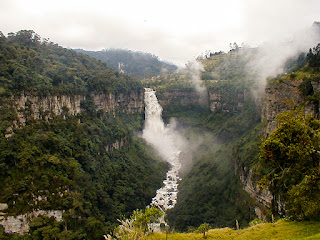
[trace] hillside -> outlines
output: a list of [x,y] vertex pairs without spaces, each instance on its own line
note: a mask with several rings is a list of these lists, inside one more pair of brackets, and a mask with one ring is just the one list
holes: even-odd
[[132,132],[132,126],[141,127],[142,121],[143,99],[139,98],[142,86],[135,80],[112,69],[92,58],[41,40],[39,36],[32,31],[21,31],[7,37],[0,35],[0,79],[1,83],[0,132],[0,192],[0,210],[1,238],[10,239],[10,235],[3,234],[30,232],[25,236],[34,239],[40,239],[50,236],[66,239],[98,239],[106,232],[110,231],[117,222],[117,218],[130,215],[136,208],[144,208],[151,200],[158,188],[167,169],[167,165],[140,139],[135,137]]
[[[270,221],[273,216],[301,220],[317,220],[319,216],[319,140],[320,44],[307,53],[288,60],[285,69],[289,74],[283,73],[274,78],[269,78],[262,98],[257,101],[256,94],[258,89],[256,72],[246,72],[246,66],[256,49],[239,49],[213,55],[206,59],[197,60],[204,66],[194,69],[191,65],[179,73],[171,73],[139,80],[110,68],[107,64],[83,54],[67,49],[42,39],[34,32],[25,30],[8,36],[0,35],[0,182],[0,225],[0,237],[6,239],[13,237],[17,239],[101,239],[104,234],[112,232],[118,224],[116,219],[129,217],[135,209],[144,209],[150,202],[169,167],[144,140],[136,136],[136,132],[142,129],[144,105],[143,87],[156,88],[159,101],[164,110],[163,117],[189,143],[180,156],[183,163],[179,185],[178,201],[175,207],[167,212],[167,220],[174,231],[191,231],[205,223],[213,227],[233,227],[236,219],[243,228],[257,217],[264,221]],[[302,236],[316,238],[319,232],[312,230],[318,223],[301,223],[278,221],[276,231],[268,224],[242,230],[239,237],[233,229],[210,230],[208,237],[214,236],[226,237],[216,232],[226,231],[229,237],[250,239],[252,232],[282,237],[284,232],[295,234],[302,229]],[[201,235],[171,235],[178,239],[197,238]],[[11,234],[24,232],[25,236]],[[258,232],[265,227],[267,232]]]
[[106,63],[108,66],[128,75],[135,76],[141,78],[156,76],[163,74],[172,73],[177,70],[177,67],[173,64],[162,61],[156,56],[150,53],[136,52],[128,50],[122,49],[108,49],[100,51],[88,51],[81,49],[75,49],[75,51],[82,53],[102,61]]
[[269,78],[265,91],[262,113],[262,124],[260,149],[255,145],[251,138],[258,134],[253,132],[244,139],[238,147],[235,156],[236,171],[240,177],[246,191],[260,203],[260,209],[267,219],[271,214],[289,217],[293,219],[319,219],[318,197],[320,192],[319,184],[319,157],[316,153],[318,149],[319,125],[318,104],[319,86],[319,45],[309,51],[302,67],[291,73],[279,75],[275,78]]
[[[267,240],[271,239],[278,240],[286,240],[305,239],[309,240],[314,239],[320,239],[320,230],[319,232],[320,222],[293,222],[281,220],[274,224],[270,223],[263,223],[243,229],[238,230],[229,228],[213,229],[209,230],[205,235],[205,239],[209,239],[244,240]],[[197,233],[177,233],[169,234],[168,239],[176,240],[181,239],[187,240],[204,239],[203,233],[199,232]],[[157,239],[165,239],[165,234],[152,234],[148,239],[156,240]]]
[[[239,219],[241,225],[245,225],[254,218],[255,203],[242,188],[239,178],[235,175],[233,150],[241,139],[249,132],[260,125],[260,108],[255,103],[250,91],[252,80],[245,77],[241,66],[245,65],[245,59],[231,51],[230,53],[216,55],[209,59],[201,60],[204,67],[200,76],[202,83],[206,86],[208,93],[209,109],[194,108],[183,113],[176,112],[171,114],[195,131],[213,135],[213,139],[207,138],[197,151],[202,154],[194,156],[192,166],[184,174],[180,186],[177,205],[167,213],[169,222],[176,231],[187,231],[188,227],[196,227],[205,222],[215,227],[233,226],[235,219]],[[229,64],[227,76],[219,76],[216,74],[219,70]],[[215,80],[206,78],[205,76],[215,76]]]

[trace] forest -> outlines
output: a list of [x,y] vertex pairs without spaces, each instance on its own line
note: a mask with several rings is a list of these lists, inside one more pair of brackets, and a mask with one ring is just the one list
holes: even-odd
[[75,51],[82,53],[102,61],[106,63],[108,66],[123,72],[124,73],[131,76],[135,76],[141,78],[145,78],[155,76],[162,74],[169,74],[174,72],[178,69],[176,65],[166,62],[162,61],[155,55],[149,53],[137,52],[129,50],[121,49],[107,49],[100,51],[88,51],[81,49],[75,49]]
[[[99,61],[51,43],[41,42],[39,36],[32,31],[21,31],[7,37],[1,36],[0,42],[1,56],[0,70],[1,88],[1,101],[0,172],[1,190],[0,202],[9,204],[5,214],[15,215],[24,214],[35,209],[52,209],[64,211],[63,222],[58,222],[54,219],[43,216],[35,218],[30,225],[30,233],[23,238],[28,239],[58,238],[63,239],[98,239],[105,233],[111,231],[117,223],[117,219],[131,214],[133,210],[146,207],[157,190],[161,185],[161,181],[168,167],[144,141],[134,135],[130,126],[141,126],[141,116],[114,116],[98,112],[89,96],[81,104],[82,112],[75,116],[65,107],[61,115],[50,114],[42,112],[39,120],[34,118],[27,106],[19,111],[24,111],[25,123],[20,121],[17,110],[9,97],[22,94],[41,96],[71,94],[87,94],[94,90],[116,93],[123,93],[137,89],[141,86],[135,79],[119,73]],[[124,146],[118,149],[107,149],[108,145],[120,140],[124,141]],[[5,237],[1,226],[0,236],[5,239],[11,239],[10,235]],[[11,136],[6,135],[9,127],[12,131]]]
[[[97,109],[92,96],[102,93],[129,96],[130,92],[142,92],[144,87],[151,87],[157,90],[158,100],[163,103],[163,119],[167,124],[174,118],[185,139],[202,136],[203,140],[187,152],[193,158],[181,173],[182,179],[179,186],[178,202],[175,207],[167,212],[165,217],[172,231],[181,232],[201,231],[198,227],[235,227],[235,221],[242,226],[248,226],[256,217],[255,209],[259,207],[266,221],[282,218],[297,220],[319,220],[320,213],[319,134],[320,125],[319,116],[320,44],[310,49],[308,53],[300,53],[287,61],[284,67],[285,73],[267,79],[267,89],[278,89],[284,86],[294,87],[300,100],[295,104],[279,99],[285,111],[280,111],[275,120],[277,128],[270,133],[265,133],[268,121],[263,118],[263,101],[257,101],[253,90],[257,90],[256,72],[246,73],[245,68],[258,49],[238,49],[225,53],[213,54],[208,58],[199,60],[203,66],[199,79],[208,92],[207,104],[201,105],[198,100],[200,94],[195,90],[191,72],[185,69],[177,73],[175,67],[161,62],[154,55],[115,50],[104,51],[116,62],[114,67],[103,52],[96,52],[94,58],[83,53],[64,48],[41,37],[32,30],[23,30],[6,36],[0,34],[0,172],[0,203],[6,203],[9,207],[2,212],[13,217],[37,210],[58,210],[63,213],[62,222],[44,215],[31,219],[29,232],[25,235],[9,234],[0,226],[0,239],[101,239],[104,234],[117,232],[127,219],[140,228],[143,236],[147,231],[147,222],[159,212],[151,208],[145,209],[160,187],[167,171],[170,167],[139,135],[143,127],[144,113],[119,111],[108,113]],[[15,96],[39,96],[40,97],[81,95],[80,113],[72,114],[66,106],[57,114],[39,109],[39,118],[32,114],[30,102],[18,110]],[[249,174],[251,169],[256,186],[269,190],[273,198],[270,208],[264,206],[246,192],[240,178],[240,173]],[[134,65],[133,70],[117,71],[119,59],[124,59]],[[146,62],[153,64],[149,68],[145,66]],[[147,71],[140,72],[138,65]],[[160,70],[168,67],[167,73]],[[218,107],[212,108],[213,102]]]

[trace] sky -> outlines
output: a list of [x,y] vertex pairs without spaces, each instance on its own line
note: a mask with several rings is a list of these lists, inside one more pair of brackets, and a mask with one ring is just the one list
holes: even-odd
[[33,30],[42,37],[67,48],[80,48],[94,51],[111,48],[120,48],[151,53],[158,56],[162,59],[182,66],[207,51],[228,51],[230,42],[244,43],[253,46],[266,42],[290,39],[291,35],[311,26],[314,21],[320,21],[320,0],[164,0],[158,1],[148,0],[51,0],[0,0],[0,30],[6,35],[10,32],[16,32],[20,30]]

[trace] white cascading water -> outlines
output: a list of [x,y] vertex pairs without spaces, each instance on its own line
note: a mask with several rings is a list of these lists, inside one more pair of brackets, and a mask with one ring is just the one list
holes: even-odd
[[157,190],[156,196],[152,200],[151,206],[157,206],[165,212],[167,210],[174,207],[176,203],[178,190],[178,182],[181,180],[178,174],[181,166],[179,155],[180,155],[182,143],[183,142],[179,134],[174,129],[173,125],[165,125],[162,119],[162,108],[158,102],[155,91],[150,88],[145,88],[145,125],[143,130],[142,137],[155,148],[162,157],[171,164],[171,169],[167,173],[166,178],[163,182],[164,186]]

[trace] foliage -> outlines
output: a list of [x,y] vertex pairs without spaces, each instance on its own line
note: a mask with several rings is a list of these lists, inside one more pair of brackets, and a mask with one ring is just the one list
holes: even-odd
[[[298,221],[288,221],[280,220],[274,224],[270,223],[264,223],[243,229],[240,229],[240,235],[236,229],[227,228],[215,229],[210,229],[206,235],[206,239],[214,239],[253,240],[270,240],[268,239],[280,240],[317,239],[319,239],[320,235],[320,222],[305,221],[296,222]],[[173,233],[168,235],[168,239],[175,240],[189,240],[203,239],[203,234],[199,233]],[[154,233],[147,238],[151,240],[165,239],[165,233]]]
[[[9,205],[8,214],[20,214],[28,212],[35,208],[47,210],[53,209],[66,211],[64,221],[68,230],[84,232],[88,239],[97,239],[97,234],[102,234],[101,230],[111,230],[119,217],[123,215],[128,216],[134,209],[146,206],[160,186],[167,167],[163,162],[155,160],[155,154],[146,145],[143,141],[131,136],[126,127],[120,120],[112,117],[99,118],[91,111],[83,112],[80,118],[66,114],[65,116],[57,116],[48,120],[28,120],[24,126],[13,129],[14,134],[7,139],[3,133],[0,138],[0,169],[1,190],[0,202],[7,202]],[[122,138],[126,144],[122,149],[106,150],[106,146],[112,144]],[[8,119],[11,113],[7,111],[7,115],[3,114],[1,119]],[[1,131],[3,132],[7,125],[3,125]]]
[[136,80],[107,67],[107,65],[86,55],[77,53],[77,52],[63,48],[45,39],[41,40],[40,36],[31,30],[22,30],[16,33],[10,33],[7,38],[2,34],[0,37],[0,84],[1,86],[0,93],[8,95],[24,92],[36,94],[41,96],[51,94],[85,94],[91,91],[120,92],[124,92],[136,90],[142,87]]
[[295,57],[289,58],[286,62],[284,68],[284,72],[287,73],[292,73],[302,68],[306,63],[306,53],[301,52],[297,57]]
[[[247,79],[244,67],[245,59],[235,51],[229,54],[222,54],[202,61],[206,74],[216,77],[216,80],[204,80],[210,92],[217,94],[224,94],[226,99],[226,105],[238,105],[236,98],[240,92],[247,94],[242,110],[234,112],[221,111],[212,112],[198,107],[186,110],[180,107],[176,108],[174,112],[164,112],[165,118],[175,117],[185,126],[200,132],[205,140],[196,148],[189,171],[184,173],[179,188],[178,200],[175,207],[167,212],[170,226],[179,231],[185,231],[189,228],[198,226],[205,221],[213,227],[226,226],[234,226],[235,219],[239,219],[241,225],[246,225],[253,217],[253,203],[249,196],[242,189],[241,183],[235,174],[234,163],[236,157],[243,158],[243,161],[251,161],[251,159],[245,160],[244,155],[249,152],[252,156],[257,157],[259,148],[255,140],[259,140],[258,130],[253,134],[254,138],[250,143],[247,133],[257,126],[260,120],[260,110],[254,101],[248,89],[252,81]],[[215,136],[213,141],[204,134],[210,133]],[[246,147],[242,148],[241,143],[245,143]],[[258,150],[251,152],[254,147]],[[230,72],[225,73],[226,69]]]
[[238,169],[244,168],[248,169],[255,165],[259,160],[260,153],[259,148],[261,144],[261,128],[262,128],[261,124],[257,125],[257,126],[247,133],[242,137],[240,139],[234,147],[233,151],[233,155]]
[[[280,126],[261,144],[261,156],[260,167],[263,178],[261,182],[267,185],[274,195],[280,195],[282,201],[288,201],[286,205],[288,206],[289,212],[293,217],[300,218],[311,218],[319,215],[319,208],[315,204],[313,199],[318,197],[319,193],[319,186],[318,182],[319,176],[319,157],[318,153],[319,149],[320,125],[320,121],[310,116],[305,117],[302,113],[297,110],[281,114],[276,118]],[[306,195],[310,194],[310,201],[306,201]],[[312,193],[309,191],[312,189]]]
[[117,228],[114,233],[116,237],[116,239],[130,240],[141,239],[147,239],[145,236],[151,232],[149,228],[148,229],[148,224],[156,222],[164,213],[158,208],[154,207],[148,207],[144,210],[138,210],[134,211],[130,218],[125,220],[119,220],[121,224]]
[[241,189],[241,185],[238,179],[234,174],[234,171],[231,166],[231,156],[230,145],[223,147],[219,147],[214,151],[204,156],[196,162],[190,171],[183,179],[180,186],[180,191],[178,197],[178,201],[175,207],[167,213],[170,224],[178,231],[186,231],[188,226],[198,226],[205,221],[214,227],[233,226],[235,219],[241,219],[241,224],[248,222],[253,215],[252,211],[250,210],[251,202],[248,196]]
[[263,223],[263,221],[257,218],[253,219],[253,220],[249,222],[249,225],[250,227]]
[[320,169],[314,171],[316,172],[312,172],[308,175],[305,175],[303,180],[298,184],[292,187],[288,192],[287,209],[288,213],[296,219],[310,219],[319,218],[320,214],[319,200],[320,198]]
[[[0,34],[0,144],[0,192],[0,201],[10,204],[7,213],[12,215],[23,214],[34,209],[65,211],[62,223],[44,217],[34,219],[31,233],[33,238],[44,239],[56,238],[61,239],[100,239],[103,233],[112,230],[117,224],[116,219],[122,216],[129,216],[135,209],[145,207],[150,201],[159,187],[168,167],[164,162],[158,161],[159,157],[141,140],[131,134],[132,128],[141,128],[141,121],[124,116],[114,117],[96,111],[93,100],[87,96],[85,101],[81,102],[81,113],[76,116],[69,115],[66,107],[59,117],[40,111],[40,118],[34,120],[27,105],[24,111],[25,123],[20,122],[18,115],[19,111],[10,100],[15,95],[33,95],[41,98],[48,95],[75,94],[86,95],[93,92],[104,92],[118,94],[141,90],[141,84],[134,79],[107,67],[105,63],[61,47],[44,39],[31,30],[23,30],[16,33],[11,33],[6,37]],[[121,146],[116,148],[118,142],[122,142]]]
[[148,224],[155,222],[164,214],[159,208],[155,207],[147,207],[144,211],[140,210],[135,210],[131,217],[133,220],[134,218],[134,225],[139,228],[143,230],[146,233],[148,230]]
[[210,230],[210,225],[208,223],[204,223],[200,225],[197,229],[198,230],[193,231],[196,233],[201,233],[208,232],[209,228]]
[[315,68],[317,68],[319,71],[320,63],[320,42],[317,46],[312,49],[310,47],[309,52],[307,55],[307,59],[310,67]]
[[120,71],[119,64],[122,64],[121,68],[126,74],[142,78],[161,75],[159,74],[164,73],[172,73],[178,68],[173,64],[161,61],[158,57],[149,53],[137,52],[132,51],[123,49],[108,49],[100,51],[87,51],[80,49],[74,49],[78,52],[88,55],[104,62],[109,66]]
[[244,225],[253,217],[252,208],[252,201],[245,192],[241,190],[241,184],[237,176],[235,176],[233,166],[234,157],[232,150],[236,145],[238,140],[247,132],[255,126],[259,120],[259,116],[255,119],[252,114],[256,111],[252,104],[253,108],[249,107],[240,114],[216,113],[211,115],[206,112],[201,112],[197,114],[188,112],[186,115],[178,114],[176,117],[185,123],[191,124],[191,126],[201,128],[211,132],[217,137],[217,140],[211,142],[208,137],[204,142],[196,151],[198,154],[193,159],[193,165],[190,171],[184,175],[179,187],[178,201],[175,207],[167,212],[170,225],[175,229],[179,231],[186,231],[189,226],[198,226],[205,221],[213,227],[228,226],[233,226],[235,219],[241,219],[240,224]]

